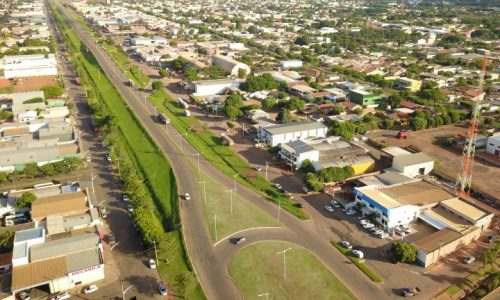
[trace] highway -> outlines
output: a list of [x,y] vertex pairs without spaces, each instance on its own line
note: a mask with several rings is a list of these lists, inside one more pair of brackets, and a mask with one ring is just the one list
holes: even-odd
[[[143,94],[124,85],[125,77],[107,54],[81,29],[79,24],[66,13],[64,8],[58,3],[75,32],[94,55],[106,74],[153,139],[170,161],[176,177],[179,195],[188,192],[193,195],[201,194],[201,187],[191,171],[196,152],[170,125],[162,125],[155,121],[155,109],[145,99]],[[245,234],[249,243],[265,240],[277,240],[295,243],[309,250],[351,290],[361,299],[387,299],[396,297],[389,287],[373,283],[330,244],[328,236],[333,236],[318,217],[310,221],[302,221],[282,210],[281,217],[283,228],[267,229],[250,229]],[[181,201],[180,208],[185,243],[198,278],[209,299],[242,299],[243,297],[228,274],[228,267],[231,258],[241,246],[235,246],[226,239],[214,246],[212,242],[203,217],[201,201]],[[271,215],[276,217],[278,208],[241,184],[237,184],[237,191],[240,196],[250,201]],[[229,189],[233,188],[233,178],[225,175],[204,159],[200,159],[201,169],[219,182],[222,188]]]

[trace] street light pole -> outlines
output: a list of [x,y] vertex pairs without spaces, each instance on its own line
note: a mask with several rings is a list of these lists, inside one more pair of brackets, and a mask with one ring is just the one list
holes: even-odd
[[265,293],[259,294],[258,297],[265,297],[266,300],[268,300],[269,293],[267,292]]
[[268,168],[269,166],[267,161],[265,163],[266,165],[265,176],[266,182],[268,179]]
[[216,242],[218,240],[217,235],[217,218],[215,213],[214,218],[214,223],[215,221],[214,225],[215,239]]
[[203,185],[204,203],[205,206],[206,204],[206,182],[204,181],[200,181],[197,183],[202,183]]
[[232,216],[233,213],[233,192],[236,190],[234,189],[230,189],[232,190],[228,190],[225,192],[230,192],[230,212]]
[[153,241],[155,256],[155,262],[158,266],[158,259],[157,254],[156,241]]
[[278,200],[278,210],[277,219],[279,225],[280,223],[280,215],[281,205],[281,201]]
[[240,175],[238,174],[234,174],[233,177],[233,188],[236,192],[236,177]]
[[279,254],[283,254],[284,268],[284,280],[286,280],[286,252],[287,252],[292,249],[290,248],[288,248],[282,251],[277,252],[278,256]]

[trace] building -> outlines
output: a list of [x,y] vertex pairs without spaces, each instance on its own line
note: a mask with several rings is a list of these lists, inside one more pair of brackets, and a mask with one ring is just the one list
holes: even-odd
[[344,158],[333,159],[324,161],[317,161],[312,163],[315,170],[318,171],[325,168],[334,167],[338,167],[340,168],[348,166],[352,167],[354,171],[354,175],[360,175],[369,172],[373,170],[375,166],[375,160],[369,156],[365,155],[361,155],[357,156],[352,156]]
[[147,38],[143,37],[130,39],[130,44],[133,46],[150,46],[163,45],[167,45],[167,39],[163,37],[157,36],[149,38]]
[[272,147],[295,140],[302,140],[320,138],[326,138],[328,128],[320,122],[308,121],[304,121],[302,122],[295,122],[284,124],[278,124],[259,128],[258,137],[262,142]]
[[16,232],[15,236],[12,263],[12,284],[11,289],[14,296],[21,291],[35,288],[55,293],[94,282],[104,278],[104,259],[102,242],[99,235],[95,232],[81,233],[74,232],[71,236],[47,239],[43,228],[40,227]]
[[252,109],[247,112],[247,118],[253,121],[257,120],[258,119],[269,119],[269,114],[266,112],[260,109]]
[[375,106],[381,103],[382,98],[379,96],[369,92],[362,90],[356,89],[354,90],[350,90],[349,93],[349,100],[352,102],[359,104],[363,106]]
[[408,90],[412,92],[416,92],[419,91],[422,85],[421,81],[408,78],[404,77],[400,77],[402,78],[398,78],[394,79],[393,84],[394,84],[394,88],[399,89]]
[[58,74],[57,61],[54,54],[34,54],[30,55],[24,55],[6,56],[1,60],[0,69],[4,69],[4,77],[8,79],[13,78],[40,76],[54,76]]
[[375,214],[375,220],[383,226],[386,231],[393,232],[395,226],[402,225],[406,225],[416,221],[422,211],[436,206],[439,202],[455,198],[454,196],[439,187],[423,181],[418,181],[402,184],[397,184],[382,188],[374,186],[357,187],[354,191],[355,197],[355,205],[361,206],[361,212],[365,215]]
[[232,79],[218,79],[214,80],[202,80],[193,82],[194,88],[194,96],[209,96],[214,95],[221,94],[229,89],[234,88],[239,88],[240,82],[236,80]]
[[244,75],[248,75],[251,71],[250,67],[247,65],[238,61],[237,61],[230,57],[221,55],[214,55],[213,58],[213,64],[216,65],[220,66],[225,70],[232,76],[239,76],[240,72],[244,72]]
[[393,158],[392,171],[399,172],[409,177],[415,177],[419,175],[426,175],[430,173],[433,169],[434,164],[434,160],[422,152],[417,153],[413,153],[409,154],[397,155]]
[[493,155],[500,157],[500,135],[498,135],[494,136],[488,137],[486,147],[486,152]]
[[303,66],[303,62],[300,60],[288,60],[284,61],[280,61],[280,63],[281,69],[286,70],[293,68],[300,68]]
[[300,168],[302,164],[306,159],[312,162],[319,160],[319,151],[315,149],[308,144],[303,141],[299,140],[295,140],[287,143],[281,143],[280,148],[279,155],[281,159],[285,160],[287,164],[294,168]]

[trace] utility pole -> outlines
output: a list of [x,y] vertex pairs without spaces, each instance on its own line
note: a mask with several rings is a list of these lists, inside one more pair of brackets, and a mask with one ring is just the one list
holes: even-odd
[[266,182],[268,179],[268,169],[269,165],[267,161],[265,163],[266,165],[265,176]]
[[278,212],[277,216],[278,224],[280,224],[280,215],[281,205],[281,201],[278,200]]
[[233,177],[233,188],[236,192],[236,177],[240,175],[238,174],[234,174]]
[[232,216],[233,213],[233,192],[237,190],[234,189],[230,189],[232,190],[228,190],[225,192],[230,192],[230,212]]
[[291,248],[287,248],[289,249],[286,249],[282,251],[277,252],[278,256],[279,254],[283,254],[284,270],[284,280],[286,280],[286,252],[287,252],[292,249]]

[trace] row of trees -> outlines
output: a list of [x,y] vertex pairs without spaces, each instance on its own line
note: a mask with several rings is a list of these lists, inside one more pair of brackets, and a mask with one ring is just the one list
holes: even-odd
[[448,109],[444,107],[441,107],[434,113],[428,110],[415,112],[410,121],[410,126],[415,130],[421,130],[440,126],[449,124],[453,124],[467,119],[468,115],[466,112],[460,111],[453,109]]
[[306,173],[305,180],[306,186],[313,191],[322,191],[324,183],[340,182],[352,177],[355,173],[354,169],[350,166],[340,167],[330,167],[322,169],[316,173],[310,160],[305,160],[302,164],[300,170],[301,172]]
[[280,87],[280,84],[276,81],[274,79],[271,75],[267,73],[259,76],[249,76],[246,80],[241,86],[241,89],[249,92],[253,92],[265,90],[269,90],[276,89]]
[[83,161],[79,158],[75,157],[68,157],[58,162],[50,163],[40,166],[35,163],[28,163],[23,170],[16,170],[10,173],[6,172],[0,172],[0,182],[12,181],[17,180],[24,178],[28,178],[43,177],[53,176],[61,174],[68,174],[83,167],[84,165]]

